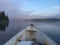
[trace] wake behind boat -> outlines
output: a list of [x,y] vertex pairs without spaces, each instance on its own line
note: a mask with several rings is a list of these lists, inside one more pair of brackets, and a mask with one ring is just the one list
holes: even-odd
[[31,24],[31,25],[27,27],[27,28],[23,30],[13,37],[7,42],[3,45],[59,45],[49,37],[40,31],[35,25]]

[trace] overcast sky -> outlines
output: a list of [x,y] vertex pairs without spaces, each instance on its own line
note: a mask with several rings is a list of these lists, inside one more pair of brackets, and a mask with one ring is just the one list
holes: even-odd
[[25,18],[27,19],[38,18],[43,18],[52,16],[56,16],[55,15],[60,13],[60,0],[0,0],[0,10],[4,10],[9,17],[10,18],[22,19],[26,19]]

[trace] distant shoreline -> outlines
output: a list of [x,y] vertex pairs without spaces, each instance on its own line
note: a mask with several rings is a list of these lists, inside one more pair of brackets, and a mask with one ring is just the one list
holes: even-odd
[[40,22],[38,21],[43,22],[55,22],[60,21],[60,19],[30,19],[25,21],[29,21]]

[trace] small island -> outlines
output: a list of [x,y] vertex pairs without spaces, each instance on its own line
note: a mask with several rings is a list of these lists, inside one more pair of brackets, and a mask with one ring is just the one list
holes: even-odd
[[8,27],[9,21],[8,15],[7,17],[4,11],[1,11],[0,14],[0,31],[5,31],[6,27]]

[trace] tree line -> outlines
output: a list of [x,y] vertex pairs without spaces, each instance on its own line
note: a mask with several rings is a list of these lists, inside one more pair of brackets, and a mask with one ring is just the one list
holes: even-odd
[[7,15],[6,17],[5,11],[0,11],[0,22],[4,22],[9,21],[9,19]]

